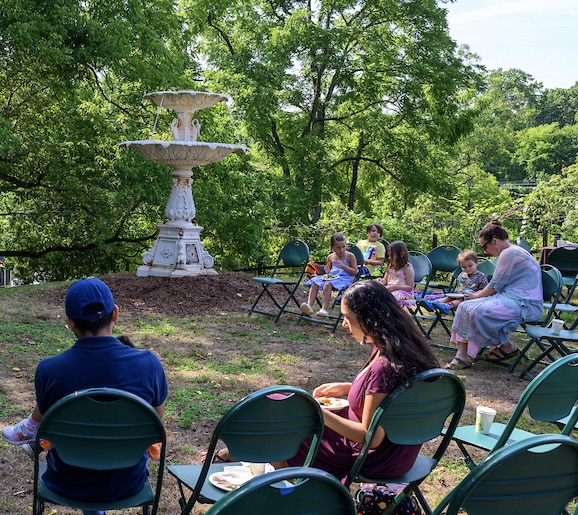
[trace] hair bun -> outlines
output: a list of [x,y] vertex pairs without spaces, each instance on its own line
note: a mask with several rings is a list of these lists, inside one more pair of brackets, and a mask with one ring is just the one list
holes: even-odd
[[497,219],[492,219],[490,223],[493,225],[500,227],[503,227],[503,225],[501,221]]

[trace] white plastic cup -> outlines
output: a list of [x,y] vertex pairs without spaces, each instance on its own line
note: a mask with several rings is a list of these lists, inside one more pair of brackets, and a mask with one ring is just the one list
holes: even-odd
[[266,468],[266,463],[250,463],[250,467],[251,473],[253,477],[259,476],[265,474]]
[[564,325],[564,321],[560,319],[553,319],[551,323],[551,327],[552,333],[556,334],[560,334],[561,330],[562,330]]
[[476,432],[484,434],[489,434],[491,426],[496,415],[496,410],[492,408],[481,406],[476,407],[476,424],[475,428]]

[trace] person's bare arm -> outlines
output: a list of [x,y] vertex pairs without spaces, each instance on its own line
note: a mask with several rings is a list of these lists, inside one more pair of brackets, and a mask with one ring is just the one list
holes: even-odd
[[[355,442],[362,443],[366,435],[372,418],[376,410],[387,395],[383,393],[374,393],[365,396],[364,408],[361,422],[353,421],[342,417],[328,410],[323,410],[325,425],[335,431],[339,434]],[[371,443],[371,448],[374,448],[381,444],[385,435],[383,428],[379,427],[376,431],[375,435]]]
[[163,417],[164,419],[165,409],[165,403],[164,401],[161,405],[154,407],[153,407],[157,413],[158,413],[162,420]]
[[468,292],[464,294],[464,299],[467,300],[472,300],[481,298],[493,295],[496,293],[496,290],[488,285],[483,289],[477,292]]

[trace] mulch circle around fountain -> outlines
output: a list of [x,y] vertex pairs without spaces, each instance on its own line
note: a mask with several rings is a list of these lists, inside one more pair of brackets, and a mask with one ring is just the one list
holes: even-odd
[[[161,314],[182,317],[189,317],[204,314],[219,314],[223,312],[236,312],[247,311],[254,298],[261,290],[261,286],[252,280],[253,275],[242,272],[225,272],[214,275],[201,275],[193,277],[168,278],[160,277],[137,277],[135,273],[127,272],[106,275],[99,277],[110,286],[121,315],[138,314]],[[47,290],[42,294],[45,300],[63,307],[67,286]]]

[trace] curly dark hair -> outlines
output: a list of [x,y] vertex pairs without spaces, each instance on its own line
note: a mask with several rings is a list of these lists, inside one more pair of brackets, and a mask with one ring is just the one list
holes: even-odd
[[347,307],[356,317],[364,333],[371,338],[383,356],[387,358],[400,381],[405,384],[414,376],[426,370],[439,367],[439,363],[423,335],[410,315],[406,313],[397,301],[383,285],[375,281],[360,281],[355,283],[344,293],[343,300]]

